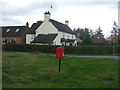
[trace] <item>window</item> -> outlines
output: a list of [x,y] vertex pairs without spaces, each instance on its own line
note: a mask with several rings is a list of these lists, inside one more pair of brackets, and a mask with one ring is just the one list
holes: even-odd
[[5,44],[5,39],[1,40],[3,41],[3,44]]
[[9,32],[11,30],[9,29],[8,28],[6,32]]
[[16,32],[20,31],[18,30],[20,29],[16,29]]
[[3,39],[3,44],[5,44],[9,41],[7,39]]
[[15,44],[16,42],[16,38],[12,38],[11,41],[11,43]]
[[31,35],[31,39],[34,39],[35,37],[35,35]]
[[65,37],[65,33],[63,31],[63,39]]
[[73,33],[72,35],[72,40],[73,38]]
[[55,40],[54,45],[56,45],[56,41]]
[[68,40],[69,38],[69,33],[68,35]]

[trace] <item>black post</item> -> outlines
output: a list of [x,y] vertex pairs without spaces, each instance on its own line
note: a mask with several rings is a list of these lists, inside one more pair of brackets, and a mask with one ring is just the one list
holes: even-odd
[[60,73],[61,65],[61,59],[59,59],[59,71]]

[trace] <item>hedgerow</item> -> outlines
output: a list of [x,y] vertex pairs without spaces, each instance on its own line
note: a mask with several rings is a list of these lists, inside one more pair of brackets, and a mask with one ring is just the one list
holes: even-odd
[[[3,51],[7,51],[18,52],[34,52],[49,53],[55,53],[56,51],[56,47],[61,47],[57,45],[40,45],[26,44],[6,44],[4,45],[3,46]],[[64,46],[65,48],[65,53],[68,54],[92,54],[90,55],[94,54],[92,55],[97,54],[112,54],[113,52],[113,46]],[[115,53],[120,53],[120,47],[118,46],[116,46],[115,49]]]

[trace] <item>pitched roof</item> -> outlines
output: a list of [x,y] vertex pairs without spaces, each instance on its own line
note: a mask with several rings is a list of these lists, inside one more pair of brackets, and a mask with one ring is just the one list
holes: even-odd
[[75,34],[67,25],[54,20],[51,19],[49,20],[59,31],[68,33],[73,34]]
[[105,37],[99,34],[95,34],[92,39],[93,43],[99,43],[97,44],[107,43],[107,40],[104,38]]
[[26,26],[2,26],[4,27],[0,27],[1,29],[0,30],[2,30],[2,36],[4,37],[8,37],[6,36],[10,37],[8,36],[14,37],[18,37],[22,36],[26,29]]
[[[68,33],[72,34],[76,34],[69,28],[71,27],[69,27],[65,24],[59,22],[52,19],[49,20],[59,31]],[[30,29],[28,33],[26,34],[35,34],[35,30],[44,22],[41,21],[36,22],[38,23],[33,23],[33,24]]]
[[58,34],[40,34],[31,42],[34,43],[46,43],[51,44]]
[[28,33],[26,34],[35,34],[35,30],[42,24],[42,21],[37,21],[37,23],[33,23],[33,24],[30,29]]

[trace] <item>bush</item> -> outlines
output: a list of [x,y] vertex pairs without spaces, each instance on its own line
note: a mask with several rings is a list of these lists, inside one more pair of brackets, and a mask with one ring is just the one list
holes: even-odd
[[[56,51],[56,47],[60,47],[59,46],[53,45],[37,45],[23,44],[6,44],[4,45],[3,46],[3,51],[7,51],[22,52],[34,52],[49,53],[55,53]],[[112,54],[113,52],[113,46],[64,46],[65,48],[65,54],[86,54],[90,55],[88,54],[92,55],[97,54],[95,55],[100,54]],[[114,53],[120,53],[120,47],[118,46],[116,46],[116,50],[115,50],[116,52]]]

